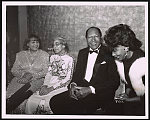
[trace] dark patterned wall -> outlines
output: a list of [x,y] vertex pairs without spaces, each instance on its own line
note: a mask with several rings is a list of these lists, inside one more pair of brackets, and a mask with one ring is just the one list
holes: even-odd
[[76,56],[79,50],[80,49],[86,47],[87,45],[85,38],[85,32],[88,27],[95,26],[99,27],[102,31],[103,35],[108,28],[112,26],[121,23],[129,24],[137,36],[137,38],[143,42],[142,50],[146,50],[144,49],[145,39],[145,7],[143,6],[101,6],[88,6],[83,5],[81,6],[33,6],[27,7],[28,13],[28,33],[36,33],[42,38],[43,42],[44,49],[47,50],[47,48],[52,46],[52,38],[55,36],[62,36],[66,38],[70,47],[70,50],[72,54]]

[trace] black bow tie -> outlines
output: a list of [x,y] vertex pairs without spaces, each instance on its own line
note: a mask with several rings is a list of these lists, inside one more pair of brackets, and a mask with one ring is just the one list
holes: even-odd
[[98,54],[98,50],[90,50],[91,51],[89,51],[91,55],[93,52],[94,52]]

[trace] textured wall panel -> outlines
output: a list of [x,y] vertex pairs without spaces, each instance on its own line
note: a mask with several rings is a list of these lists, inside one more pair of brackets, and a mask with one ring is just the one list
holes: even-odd
[[85,38],[85,33],[86,29],[92,26],[96,26],[100,28],[101,28],[103,35],[108,28],[112,26],[120,23],[124,23],[130,25],[133,30],[136,34],[138,39],[142,41],[143,43],[142,49],[144,50],[145,38],[145,7],[143,6],[89,6],[85,5],[87,6],[33,6],[27,7],[28,13],[28,32],[31,33],[35,33],[39,35],[42,38],[44,49],[47,50],[47,48],[52,46],[52,40],[54,36],[62,36],[66,38],[70,47],[70,50],[72,54],[76,57],[77,53],[78,53],[79,49],[86,47],[87,45]]

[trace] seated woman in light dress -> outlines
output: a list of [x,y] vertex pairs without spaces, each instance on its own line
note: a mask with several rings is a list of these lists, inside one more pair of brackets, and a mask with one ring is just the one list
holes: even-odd
[[53,113],[50,108],[49,103],[50,99],[55,95],[63,92],[68,90],[68,88],[67,87],[71,80],[74,67],[74,61],[73,57],[70,56],[68,52],[68,46],[64,38],[60,37],[58,37],[54,39],[53,47],[55,54],[50,56],[50,62],[48,70],[48,72],[45,78],[44,83],[40,90],[38,91],[29,98],[27,103],[26,106],[26,114],[53,114]]
[[[49,58],[49,54],[43,50],[41,48],[41,41],[39,37],[33,34],[31,34],[24,42],[23,50],[19,52],[16,54],[16,58],[12,68],[11,71],[14,77],[9,84],[7,88],[6,94],[7,104],[7,112],[12,114],[24,114],[25,112],[25,107],[26,99],[35,92],[42,86],[44,82],[44,78],[48,70]],[[17,92],[15,92],[19,90],[21,91]]]

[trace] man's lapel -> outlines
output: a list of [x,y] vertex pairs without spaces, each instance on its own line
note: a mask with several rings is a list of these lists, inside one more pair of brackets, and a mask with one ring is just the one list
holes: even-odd
[[84,52],[83,57],[82,55],[83,61],[82,65],[84,69],[84,75],[86,73],[87,63],[88,58],[89,48],[87,48]]
[[104,53],[105,55],[103,46],[101,46],[99,50],[99,53],[96,60],[95,64],[97,64],[103,62],[104,58]]
[[[93,76],[92,76],[93,78],[96,74],[101,64],[104,60],[105,51],[103,46],[101,46],[96,60],[94,65],[93,72]],[[84,76],[85,76],[87,65],[88,56],[89,52],[89,48],[87,48],[84,52],[82,57],[83,61],[82,66],[84,70]]]
[[[97,72],[101,65],[106,63],[107,62],[103,60],[106,60],[104,59],[104,55],[105,53],[103,48],[101,48],[97,57],[96,61],[94,65],[92,79],[93,77],[94,78]],[[92,81],[93,79],[90,80]],[[101,47],[102,47],[102,46],[101,45]]]

